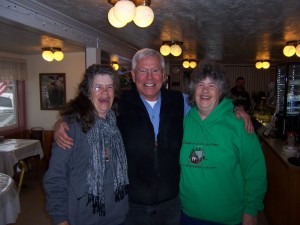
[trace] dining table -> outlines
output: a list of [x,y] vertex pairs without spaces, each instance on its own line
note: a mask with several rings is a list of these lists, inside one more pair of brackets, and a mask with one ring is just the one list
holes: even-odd
[[13,179],[9,176],[5,174],[1,173],[0,174],[0,225],[12,224],[16,222],[18,215],[20,212],[20,205],[19,196],[16,185]]
[[6,174],[11,177],[13,177],[15,173],[19,174],[18,185],[18,193],[20,193],[24,176],[26,169],[30,171],[29,165],[26,160],[30,157],[39,155],[40,159],[42,159],[44,155],[43,150],[41,144],[39,140],[31,139],[4,139],[0,144],[0,173]]
[[4,139],[4,141],[0,143],[0,173],[3,173],[13,177],[15,171],[15,167],[13,167],[21,161],[29,157],[39,155],[41,159],[43,158],[44,154],[39,140],[29,139]]

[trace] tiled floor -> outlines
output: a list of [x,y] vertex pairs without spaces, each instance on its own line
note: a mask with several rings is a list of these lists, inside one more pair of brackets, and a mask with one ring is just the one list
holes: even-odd
[[[20,197],[21,211],[15,224],[13,225],[51,225],[51,220],[47,214],[45,210],[45,198],[42,187],[42,177],[46,168],[44,163],[38,159],[35,159],[31,161],[32,168],[30,172],[26,172],[24,177],[23,186],[20,193]],[[259,215],[258,225],[269,225],[266,220],[263,214]]]

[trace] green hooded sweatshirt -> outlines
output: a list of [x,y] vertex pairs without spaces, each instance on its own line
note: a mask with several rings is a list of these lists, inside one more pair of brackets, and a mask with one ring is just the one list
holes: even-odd
[[233,112],[233,105],[231,100],[225,98],[219,104],[204,120],[201,119],[197,108],[193,107],[186,116],[184,122],[184,134],[180,157],[181,172],[180,185],[180,198],[183,212],[187,215],[197,219],[219,223],[228,224],[236,224],[241,223],[243,212],[255,217],[259,211],[263,210],[263,200],[267,187],[265,161],[258,138],[255,133],[249,134],[245,131],[243,120],[238,120]]

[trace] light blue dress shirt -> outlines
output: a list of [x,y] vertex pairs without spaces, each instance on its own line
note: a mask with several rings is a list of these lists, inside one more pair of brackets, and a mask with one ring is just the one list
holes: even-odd
[[[154,127],[155,139],[157,139],[157,136],[159,128],[160,117],[161,99],[161,94],[159,94],[159,97],[153,108],[152,107],[141,94],[140,96],[146,108],[153,126]],[[184,103],[184,114],[185,116],[190,109],[190,107],[187,103],[187,99],[188,95],[184,94],[183,93]]]

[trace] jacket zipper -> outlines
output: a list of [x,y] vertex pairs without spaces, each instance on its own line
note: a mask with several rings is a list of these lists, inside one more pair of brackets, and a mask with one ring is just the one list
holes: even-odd
[[159,164],[158,159],[159,161],[158,156],[158,144],[156,139],[154,149],[154,165],[155,173],[158,177],[160,175],[159,170]]

